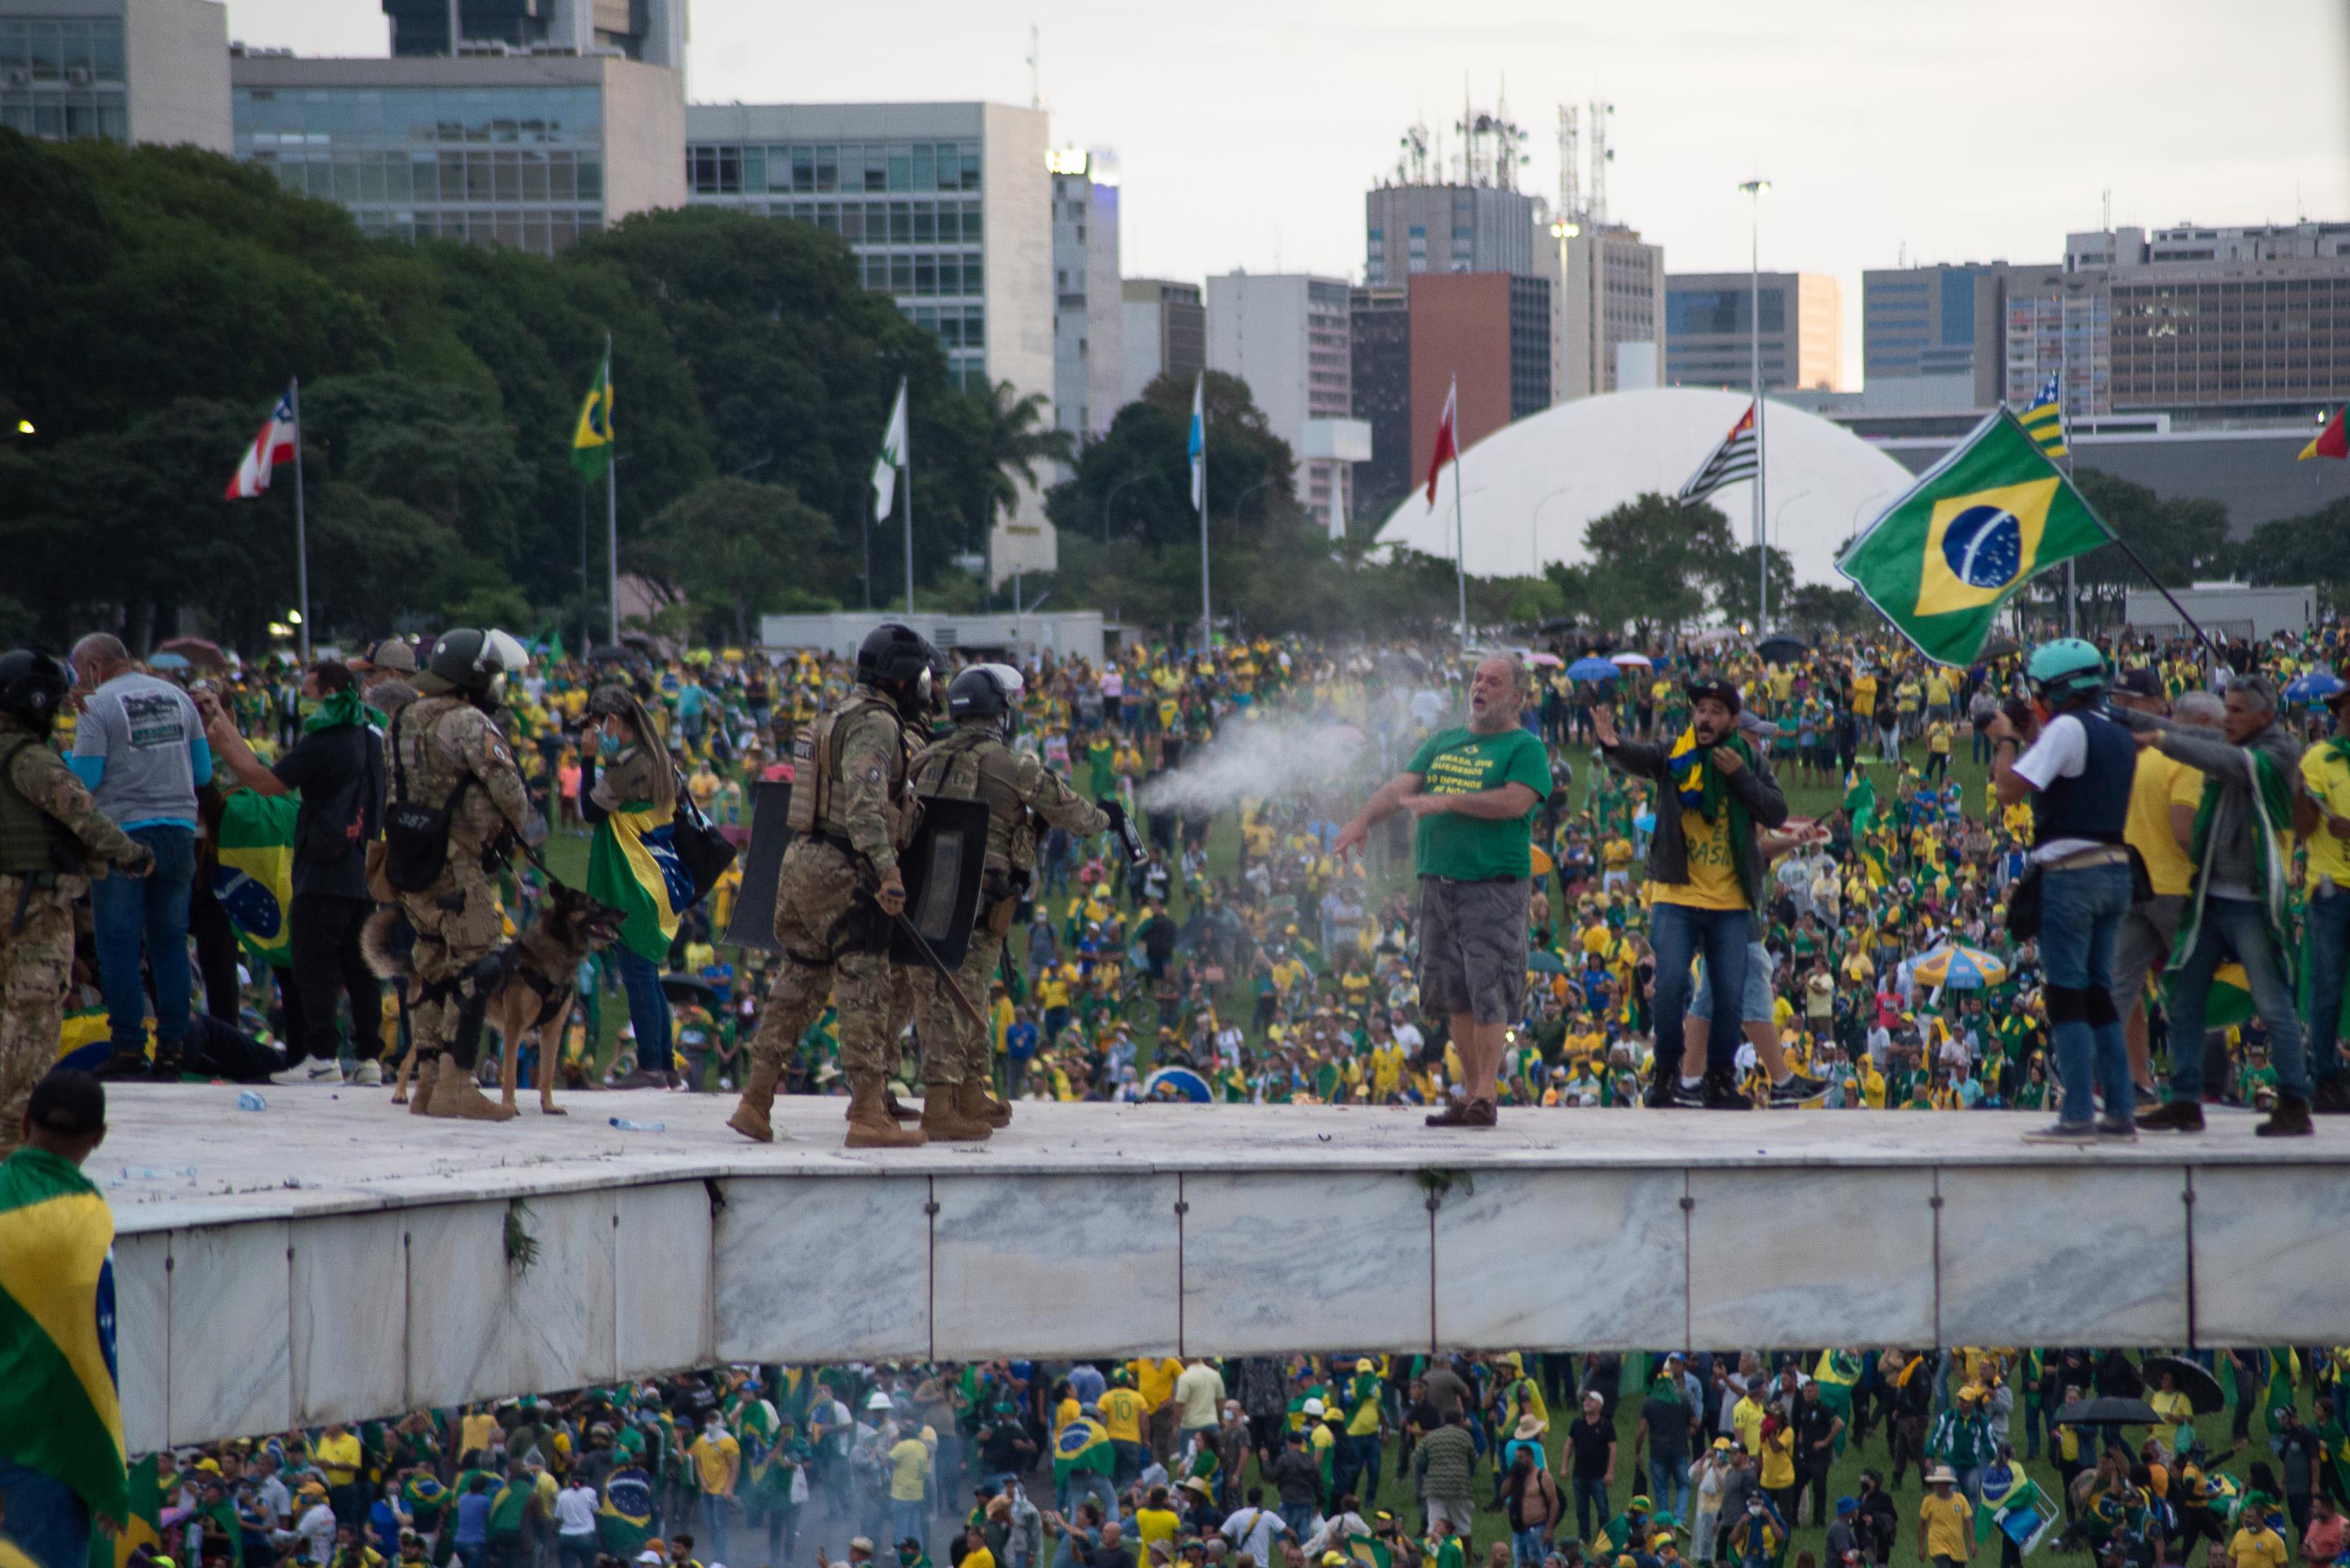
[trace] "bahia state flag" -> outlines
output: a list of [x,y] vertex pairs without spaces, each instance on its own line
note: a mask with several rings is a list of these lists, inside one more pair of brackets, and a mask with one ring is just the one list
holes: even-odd
[[103,1196],[72,1164],[54,1154],[28,1147],[0,1163],[0,1459],[61,1480],[92,1513],[117,1521],[130,1517],[130,1495],[117,1378],[112,1215]]
[[2108,543],[2108,532],[2065,475],[2046,457],[2012,412],[2002,407],[1987,417],[1962,444],[1922,475],[1916,485],[1863,532],[1837,563],[1837,568],[1924,654],[1941,664],[1964,665],[1977,658],[2001,607],[2038,572]]

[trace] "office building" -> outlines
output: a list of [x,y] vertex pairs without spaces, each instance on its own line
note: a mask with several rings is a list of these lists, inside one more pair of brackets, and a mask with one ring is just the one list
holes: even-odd
[[1669,385],[1740,389],[1752,386],[1755,346],[1753,325],[1759,313],[1761,375],[1766,391],[1797,388],[1832,391],[1842,389],[1842,315],[1840,285],[1826,275],[1782,273],[1669,274],[1667,279],[1666,379]]
[[612,56],[467,56],[456,57],[298,58],[287,54],[246,52],[231,58],[236,157],[272,171],[287,188],[345,205],[369,234],[406,239],[439,238],[549,254],[634,213],[683,204],[683,86],[679,72]]
[[224,154],[233,149],[225,6],[212,0],[0,0],[0,126],[41,140],[107,139],[124,142],[192,145]]
[[1544,279],[1488,273],[1461,275],[1429,274],[1412,277],[1408,288],[1411,474],[1425,475],[1433,458],[1436,426],[1450,389],[1457,385],[1456,439],[1461,451],[1515,420],[1551,406],[1550,290]]
[[1350,291],[1350,373],[1353,418],[1368,427],[1373,457],[1357,466],[1353,478],[1359,506],[1367,513],[1383,514],[1416,483],[1411,464],[1413,436],[1409,288],[1403,286],[1367,286]]
[[[392,53],[402,56],[445,56],[489,45],[524,50],[549,46],[579,53],[615,49],[630,59],[683,71],[687,36],[687,0],[382,0],[382,10],[389,21]],[[459,36],[452,47],[452,27]]]
[[[1015,396],[1056,393],[1055,225],[1047,116],[1041,111],[985,103],[694,106],[685,110],[691,202],[812,223],[847,241],[868,289],[888,294],[910,318],[939,337],[957,383],[972,388],[1009,382]],[[989,545],[991,580],[1054,568],[1057,550],[1038,494],[1024,486],[1011,515],[997,519]]]
[[1122,283],[1123,314],[1121,348],[1125,366],[1119,404],[1136,401],[1154,380],[1165,374],[1186,383],[1193,379],[1206,366],[1206,311],[1198,285],[1154,279],[1131,279]]
[[1540,200],[1531,194],[1488,185],[1393,184],[1377,187],[1366,192],[1366,283],[1372,286],[1400,286],[1422,273],[1492,273],[1538,276],[1537,233],[1542,224]]
[[1561,400],[1607,392],[1650,388],[1663,384],[1667,321],[1663,247],[1642,240],[1638,231],[1621,224],[1595,223],[1586,218],[1575,235],[1555,239],[1564,275],[1560,319],[1559,381],[1555,395]]
[[1125,307],[1119,269],[1118,175],[1114,153],[1070,149],[1050,154],[1055,306],[1055,412],[1058,428],[1086,440],[1106,432],[1120,403],[1125,372],[1123,340]]
[[2074,271],[2051,263],[2038,267],[2011,267],[2004,281],[2004,400],[2016,410],[2030,406],[2051,374],[2059,375],[2068,427],[2112,415],[2111,380],[2112,353],[2110,299],[2103,270]]
[[[1246,382],[1272,432],[1288,443],[1298,457],[1297,498],[1314,515],[1352,514],[1352,462],[1369,457],[1367,430],[1357,430],[1352,410],[1350,286],[1343,280],[1299,275],[1235,274],[1209,279],[1207,291],[1208,368],[1231,374]],[[1361,447],[1362,459],[1347,456]]]
[[1999,402],[2005,385],[2005,289],[2007,263],[1940,265],[1866,271],[1863,277],[1863,380],[1871,402],[1925,413],[1988,409]]

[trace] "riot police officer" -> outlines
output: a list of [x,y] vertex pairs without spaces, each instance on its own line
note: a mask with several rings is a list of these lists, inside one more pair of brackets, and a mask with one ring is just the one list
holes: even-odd
[[832,993],[838,1013],[841,1064],[851,1092],[846,1147],[914,1147],[926,1141],[919,1130],[899,1127],[889,1113],[887,1093],[895,1033],[912,1009],[910,978],[888,959],[891,922],[904,909],[905,889],[896,857],[910,840],[913,816],[907,784],[909,760],[931,702],[936,651],[925,638],[899,623],[884,623],[865,638],[857,656],[857,684],[847,701],[801,730],[795,742],[795,772],[788,819],[795,836],[785,852],[778,876],[774,929],[779,953],[772,988],[751,1045],[750,1076],[728,1126],[755,1141],[772,1141],[772,1100],[791,1051]]
[[[518,643],[503,632],[454,628],[437,638],[414,684],[420,697],[395,715],[389,736],[391,802],[386,809],[388,869],[415,937],[411,1028],[418,1060],[411,1114],[499,1121],[515,1114],[481,1093],[473,1075],[495,975],[494,955],[504,931],[495,873],[503,865],[511,835],[536,845],[546,835],[496,719],[498,678],[527,661]],[[404,887],[399,867],[418,843],[418,825],[438,812],[446,856],[429,883]]]
[[[1084,838],[1108,829],[1112,816],[1100,806],[1085,800],[1035,756],[1014,752],[1005,742],[1016,732],[1024,680],[1010,665],[972,665],[955,677],[947,692],[947,711],[954,728],[917,754],[911,767],[911,788],[918,801],[937,797],[983,801],[988,808],[988,839],[980,919],[953,983],[974,1008],[984,1008],[1015,909],[1027,892],[1035,864],[1040,821]],[[983,1139],[1011,1119],[1011,1106],[991,1095],[992,1059],[990,1033],[965,1015],[947,991],[947,978],[921,971],[915,978],[925,1093],[921,1129],[933,1140]]]
[[47,740],[57,711],[73,685],[73,672],[64,660],[46,651],[17,649],[0,656],[0,1157],[16,1146],[33,1087],[56,1063],[73,956],[75,902],[88,892],[91,860],[101,860],[132,876],[143,876],[153,865],[152,854],[102,813]]

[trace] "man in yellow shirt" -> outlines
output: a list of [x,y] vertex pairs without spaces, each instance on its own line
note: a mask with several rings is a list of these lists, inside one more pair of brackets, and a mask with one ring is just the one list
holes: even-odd
[[2230,1568],[2285,1568],[2289,1559],[2283,1540],[2266,1514],[2256,1508],[2248,1507],[2242,1516],[2242,1522],[2229,1542]]
[[1120,1490],[1131,1484],[1149,1460],[1144,1428],[1149,1414],[1149,1404],[1131,1385],[1132,1374],[1123,1366],[1114,1373],[1115,1385],[1106,1390],[1097,1401],[1101,1422],[1111,1442],[1116,1466],[1114,1482]]
[[1967,1499],[1955,1493],[1956,1474],[1947,1466],[1937,1466],[1928,1473],[1929,1493],[1920,1502],[1918,1517],[1918,1560],[1931,1563],[1933,1568],[1956,1568],[1970,1560],[1974,1544],[1971,1507]]
[[694,1466],[702,1501],[707,1546],[714,1561],[723,1561],[728,1554],[729,1529],[742,1459],[739,1441],[726,1429],[718,1412],[712,1410],[706,1416],[703,1428],[688,1451]]
[[2307,849],[2309,959],[2312,980],[2311,1005],[2306,1019],[2313,1110],[2320,1114],[2350,1112],[2350,1074],[2345,1074],[2338,1051],[2345,957],[2350,959],[2350,688],[2326,699],[2334,727],[2334,735],[2304,751],[2300,767],[2305,792],[2295,801],[2295,827]]
[[1130,1364],[1138,1389],[1149,1407],[1148,1428],[1149,1448],[1160,1463],[1172,1463],[1176,1410],[1172,1397],[1174,1385],[1184,1370],[1181,1361],[1170,1358],[1139,1360]]
[[[2147,867],[2153,896],[2134,903],[2120,929],[2113,962],[2115,1010],[2122,1015],[2132,1076],[2147,1103],[2156,1096],[2148,1054],[2145,994],[2147,979],[2167,967],[2193,880],[2195,866],[2188,851],[2206,776],[2199,770],[2146,746],[2138,751],[2125,830],[2126,844],[2136,849]],[[2159,680],[2150,669],[2121,670],[2109,694],[2111,703],[2165,717],[2171,711]],[[2312,841],[2313,874],[2318,848]]]
[[314,1457],[329,1490],[331,1504],[338,1518],[354,1521],[365,1519],[368,1505],[359,1480],[364,1459],[360,1439],[344,1422],[329,1423],[315,1446]]

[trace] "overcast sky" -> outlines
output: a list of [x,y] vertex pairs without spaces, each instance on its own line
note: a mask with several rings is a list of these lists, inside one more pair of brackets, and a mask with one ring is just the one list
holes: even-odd
[[[1238,267],[1361,275],[1364,189],[1393,168],[1403,130],[1423,117],[1452,155],[1464,87],[1481,109],[1501,98],[1531,136],[1522,185],[1555,192],[1557,103],[1612,100],[1609,213],[1664,244],[1669,271],[1744,268],[1750,239],[1741,180],[1766,176],[1762,265],[1833,274],[1845,288],[1847,377],[1858,378],[1859,273],[1901,261],[2055,260],[2066,231],[2099,227],[2106,192],[2116,225],[2350,219],[2350,6],[2342,0],[1982,0],[1959,6],[1900,0],[1677,0],[1671,5],[1600,6],[1556,0],[1191,0],[1183,5],[1037,0],[1026,5],[899,0],[876,5],[788,0],[693,0],[687,93],[692,101],[1030,100],[1029,26],[1041,31],[1041,89],[1056,143],[1115,149],[1123,167],[1124,274],[1195,280]],[[232,37],[308,54],[381,54],[388,46],[379,0],[228,0]]]

